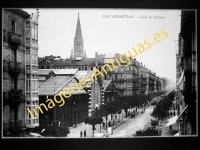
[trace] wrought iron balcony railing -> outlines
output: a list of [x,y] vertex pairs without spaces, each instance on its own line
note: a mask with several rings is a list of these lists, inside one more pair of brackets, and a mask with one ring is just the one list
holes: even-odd
[[20,45],[22,41],[21,38],[21,34],[13,33],[14,32],[9,32],[9,41],[11,44]]
[[10,92],[10,96],[9,101],[10,104],[15,103],[19,103],[22,99],[22,93],[23,91],[21,89],[17,90],[12,89]]
[[17,62],[9,62],[9,71],[12,73],[17,73],[21,72],[22,68],[22,67],[21,63]]

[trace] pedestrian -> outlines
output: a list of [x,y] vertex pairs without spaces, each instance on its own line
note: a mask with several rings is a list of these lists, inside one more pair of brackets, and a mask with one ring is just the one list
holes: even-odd
[[82,136],[82,131],[81,129],[80,136],[81,138]]
[[105,129],[105,123],[103,121],[103,129]]
[[111,122],[109,120],[108,126],[111,127]]
[[86,128],[84,131],[84,137],[86,137]]
[[162,134],[162,129],[160,127],[160,137]]
[[159,131],[159,135],[160,137],[162,133],[162,129],[160,127]]

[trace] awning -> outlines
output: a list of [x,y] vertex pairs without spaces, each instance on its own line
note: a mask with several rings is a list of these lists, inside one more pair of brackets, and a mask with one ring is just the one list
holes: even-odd
[[163,127],[165,127],[175,124],[178,118],[177,114],[176,116],[173,117],[167,120],[165,126]]
[[180,136],[179,132],[178,132],[174,135],[172,136]]
[[30,136],[31,135],[34,137],[43,137],[43,136],[37,133],[30,132]]
[[184,71],[183,71],[180,78],[179,79],[178,84],[177,82],[177,87],[179,87],[182,82],[184,78]]
[[188,104],[180,114],[177,119],[178,121],[180,118],[187,109],[188,108]]

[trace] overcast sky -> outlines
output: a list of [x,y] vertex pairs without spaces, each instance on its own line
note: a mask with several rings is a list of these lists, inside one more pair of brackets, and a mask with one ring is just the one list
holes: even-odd
[[[136,58],[139,62],[141,62],[148,68],[155,72],[159,77],[167,77],[175,81],[176,75],[176,61],[175,40],[178,40],[178,35],[180,31],[180,18],[181,10],[159,10],[137,9],[80,9],[39,9],[39,51],[38,53],[39,57],[48,56],[50,55],[61,56],[61,58],[69,58],[73,47],[73,42],[75,35],[78,13],[79,12],[81,26],[84,43],[84,47],[88,58],[95,57],[95,52],[102,54],[108,54],[112,57],[112,53],[124,53],[133,48],[137,48],[137,44],[143,43],[145,39],[149,39],[150,43],[153,39],[153,35],[158,32],[159,34],[163,28],[170,35],[166,38],[161,37],[162,41],[157,43],[149,49],[145,50],[144,52],[139,54]],[[36,9],[23,9],[30,14],[36,12]],[[125,15],[124,18],[113,18],[113,15]],[[110,18],[105,18],[106,15],[110,15]],[[155,19],[154,16],[159,16],[160,18]],[[148,18],[152,15],[152,19]]]

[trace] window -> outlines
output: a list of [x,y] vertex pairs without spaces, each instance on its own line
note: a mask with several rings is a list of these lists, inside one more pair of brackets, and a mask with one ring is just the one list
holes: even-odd
[[85,67],[85,70],[87,70],[87,67]]
[[80,71],[81,69],[81,67],[77,67],[79,68]]
[[[31,118],[30,113],[28,113],[28,118]],[[29,108],[28,106],[28,109],[32,111],[30,106]]]
[[12,26],[11,24],[12,28],[12,32],[15,33],[16,33],[16,21],[12,20]]
[[30,42],[30,38],[26,38],[26,43],[29,44]]
[[117,75],[115,75],[115,79],[117,79]]
[[91,70],[93,70],[93,67],[91,67]]
[[30,54],[30,47],[26,47],[26,53],[27,55]]
[[107,102],[109,102],[109,97],[107,97]]
[[30,91],[30,80],[26,80],[26,91]]
[[32,38],[37,40],[38,37],[37,32],[37,24],[33,23],[32,26]]

